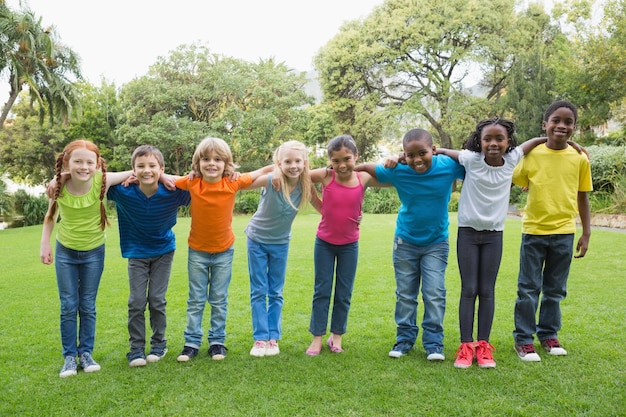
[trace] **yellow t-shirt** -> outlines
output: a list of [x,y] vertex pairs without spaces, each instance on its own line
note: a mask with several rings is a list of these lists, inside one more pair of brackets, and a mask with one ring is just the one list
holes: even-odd
[[242,174],[237,181],[231,181],[225,178],[216,183],[210,183],[199,177],[189,181],[187,177],[182,177],[176,181],[176,187],[190,192],[191,200],[190,210],[191,218],[191,228],[188,243],[191,248],[197,251],[212,253],[223,252],[233,245],[235,238],[232,228],[232,214],[235,203],[236,192],[240,189],[247,187],[252,183],[252,177],[248,174]]
[[579,192],[588,192],[593,190],[589,161],[585,154],[580,154],[573,148],[569,146],[562,150],[551,150],[543,144],[538,146],[525,156],[515,169],[513,176],[513,182],[517,185],[528,188],[528,196],[523,219],[522,227],[523,233],[539,235],[575,233],[576,229],[575,219],[578,213],[577,197]]

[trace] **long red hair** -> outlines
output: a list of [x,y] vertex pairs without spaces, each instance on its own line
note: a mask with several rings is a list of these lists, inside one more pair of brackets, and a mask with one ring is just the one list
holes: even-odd
[[98,168],[102,170],[103,179],[100,194],[100,222],[102,231],[106,226],[110,224],[107,217],[104,201],[106,190],[106,162],[101,156],[98,147],[93,143],[87,140],[79,139],[69,143],[60,154],[56,157],[55,172],[56,186],[51,207],[45,219],[46,223],[54,220],[57,208],[57,200],[60,194],[62,186],[61,179],[62,170],[68,166],[72,152],[77,149],[85,149],[94,152],[96,156]]

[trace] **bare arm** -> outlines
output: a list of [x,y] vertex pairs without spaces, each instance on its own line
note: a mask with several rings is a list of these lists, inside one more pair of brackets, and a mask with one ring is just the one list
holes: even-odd
[[120,184],[130,177],[133,173],[132,169],[127,171],[117,172],[106,172],[106,191],[111,186]]
[[246,186],[246,190],[257,189],[267,185],[268,179],[268,174],[264,174],[259,176],[252,182],[252,184],[247,187]]
[[527,154],[533,149],[537,146],[543,143],[547,142],[547,137],[539,137],[531,139],[530,139],[522,144],[520,146],[525,156]]
[[[52,264],[53,260],[50,242],[51,235],[58,217],[58,210],[57,213],[51,221],[44,221],[41,240],[40,245],[40,259],[43,264]],[[46,216],[47,218],[50,213],[53,201],[51,198]]]
[[579,214],[582,226],[582,234],[577,243],[576,250],[577,254],[575,254],[574,258],[580,258],[584,257],[588,249],[591,231],[590,222],[590,206],[587,192],[578,192],[577,201]]
[[458,162],[459,158],[459,151],[457,150],[453,150],[445,148],[436,148],[436,154],[439,155],[445,155],[453,159]]
[[376,174],[376,164],[372,163],[367,163],[365,164],[361,164],[355,167],[354,170],[358,172],[365,172],[375,179],[377,179]]
[[319,168],[310,171],[310,177],[312,182],[315,183],[321,183],[325,185],[330,181],[331,177],[329,168]]
[[319,197],[317,190],[313,184],[311,184],[311,195],[310,204],[321,214],[322,205],[322,201]]

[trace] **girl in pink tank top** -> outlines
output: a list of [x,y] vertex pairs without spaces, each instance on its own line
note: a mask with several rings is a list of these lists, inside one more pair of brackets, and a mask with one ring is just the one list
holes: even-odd
[[346,331],[349,308],[356,271],[358,252],[359,226],[365,189],[369,186],[381,186],[369,173],[354,171],[358,155],[355,140],[349,135],[340,135],[331,140],[327,148],[331,167],[311,170],[311,181],[322,184],[322,218],[317,230],[314,253],[315,273],[315,283],[309,332],[313,335],[313,340],[306,351],[306,355],[315,356],[321,352],[324,336],[327,330],[328,318],[333,282],[335,288],[330,329],[330,336],[326,342],[332,353],[342,353],[342,336]]

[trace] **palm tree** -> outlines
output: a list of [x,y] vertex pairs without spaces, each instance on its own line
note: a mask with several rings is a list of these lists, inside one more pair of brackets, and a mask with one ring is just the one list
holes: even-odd
[[32,101],[39,104],[41,121],[47,111],[51,121],[66,119],[72,108],[78,102],[73,83],[81,78],[78,55],[72,50],[58,42],[54,27],[42,28],[40,19],[30,10],[15,12],[7,8],[4,1],[0,0],[0,75],[3,75],[2,79],[8,79],[10,87],[8,101],[3,105],[0,117],[0,128],[1,130],[12,107],[22,90],[27,87]]

